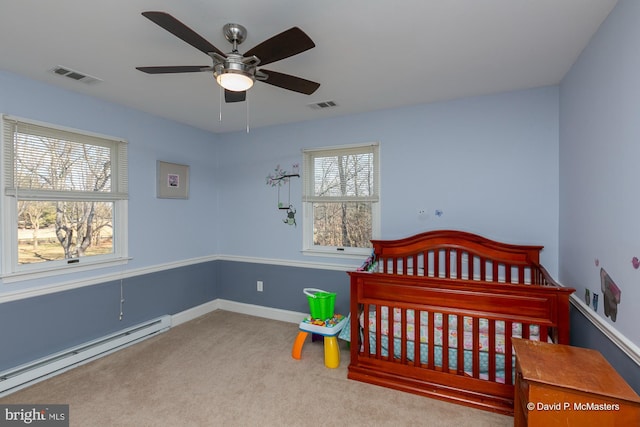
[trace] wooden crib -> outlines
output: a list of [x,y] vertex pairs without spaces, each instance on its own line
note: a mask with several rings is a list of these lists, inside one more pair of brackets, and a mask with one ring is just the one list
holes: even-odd
[[351,290],[351,359],[348,371],[348,378],[506,414],[513,414],[515,360],[511,343],[512,336],[565,344],[569,344],[569,295],[575,290],[559,286],[539,263],[540,246],[515,245],[496,242],[467,232],[439,230],[427,232],[399,240],[373,240],[375,263],[371,271],[350,272]]

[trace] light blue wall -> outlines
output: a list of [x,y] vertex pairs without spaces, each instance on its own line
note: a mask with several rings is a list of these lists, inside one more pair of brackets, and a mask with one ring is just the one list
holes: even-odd
[[[221,161],[218,175],[220,184],[220,230],[221,252],[225,254],[290,260],[319,261],[302,255],[302,228],[283,224],[284,213],[277,209],[277,189],[266,185],[265,178],[278,165],[289,171],[293,163],[302,163],[302,149],[329,146],[373,142],[380,142],[382,186],[382,239],[403,237],[431,229],[452,228],[475,232],[500,241],[545,245],[542,260],[553,275],[557,271],[558,227],[558,88],[549,87],[538,89],[454,101],[259,129],[221,136],[219,150]],[[301,216],[301,184],[299,179],[292,179],[291,200]],[[422,220],[416,212],[424,208],[431,217]],[[434,215],[436,208],[443,211],[441,218]]]
[[[640,1],[620,1],[564,80],[561,87],[560,166],[560,278],[562,282],[577,288],[577,296],[584,297],[585,289],[600,294],[597,315],[636,344],[640,346],[640,338],[638,302],[640,298],[640,269],[635,269],[631,262],[633,257],[640,257],[640,199],[638,195],[640,147],[640,58],[637,51],[640,38]],[[616,320],[605,317],[600,275],[600,268],[604,268],[622,292]]]
[[[60,89],[9,73],[0,71],[0,112],[38,121],[124,138],[129,142],[129,255],[133,258],[126,267],[104,269],[97,273],[74,274],[52,278],[0,285],[0,294],[41,286],[50,285],[54,282],[84,279],[98,274],[125,273],[129,270],[145,268],[167,263],[212,255],[218,252],[218,239],[215,215],[218,210],[216,195],[218,185],[215,174],[218,160],[216,135],[77,93]],[[190,165],[190,200],[156,199],[156,160]]]

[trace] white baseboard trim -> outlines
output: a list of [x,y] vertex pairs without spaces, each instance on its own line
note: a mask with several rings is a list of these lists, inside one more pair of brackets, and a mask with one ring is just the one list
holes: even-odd
[[210,312],[217,310],[219,307],[219,300],[216,299],[192,308],[183,311],[172,315],[172,327],[182,324],[195,319]]
[[309,314],[304,313],[262,306],[221,299],[216,299],[173,315],[171,323],[173,327],[189,321],[218,309],[275,320],[298,324]]
[[225,310],[249,315],[298,324],[308,315],[308,313],[304,313],[268,307],[237,302],[228,300],[218,299],[219,303],[219,308]]
[[309,314],[304,313],[262,306],[221,299],[217,299],[211,301],[175,314],[172,317],[172,327],[189,321],[219,309],[244,314],[281,321],[298,324]]

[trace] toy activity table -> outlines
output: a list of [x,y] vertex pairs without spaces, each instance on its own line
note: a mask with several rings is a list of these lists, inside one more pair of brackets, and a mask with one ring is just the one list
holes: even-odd
[[292,350],[292,358],[300,360],[303,345],[309,333],[313,333],[324,337],[324,360],[326,368],[335,368],[339,367],[340,359],[340,354],[337,340],[337,336],[345,325],[347,320],[345,316],[336,313],[333,317],[325,320],[314,319],[310,317],[305,318],[299,325],[299,331],[294,343]]

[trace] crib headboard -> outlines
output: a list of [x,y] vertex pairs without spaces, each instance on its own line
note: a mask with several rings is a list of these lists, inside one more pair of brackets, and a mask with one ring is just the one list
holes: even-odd
[[467,232],[452,230],[435,230],[396,240],[371,240],[378,263],[376,272],[409,276],[426,276],[460,280],[464,279],[491,282],[526,284],[546,284],[556,286],[557,282],[547,283],[552,277],[542,277],[544,270],[539,263],[539,254],[543,247],[536,245],[517,245],[498,242]]

